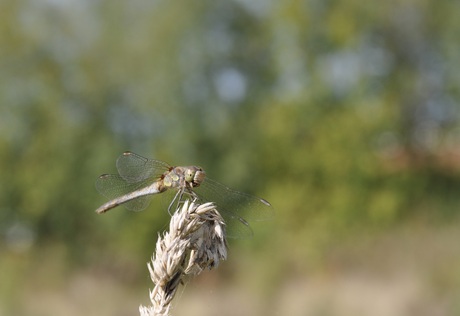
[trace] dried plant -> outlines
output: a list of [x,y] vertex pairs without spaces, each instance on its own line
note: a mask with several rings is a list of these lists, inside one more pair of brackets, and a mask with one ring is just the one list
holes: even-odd
[[186,200],[176,211],[173,215],[169,227],[169,231],[165,233],[163,237],[160,235],[156,245],[156,250],[152,257],[151,261],[147,264],[154,287],[150,292],[150,298],[152,305],[147,307],[139,306],[140,315],[145,316],[169,315],[172,300],[180,284],[184,282],[185,277],[191,275],[197,275],[207,268],[209,269],[216,268],[221,260],[225,260],[227,256],[227,247],[224,221],[213,203],[199,204],[195,201]]

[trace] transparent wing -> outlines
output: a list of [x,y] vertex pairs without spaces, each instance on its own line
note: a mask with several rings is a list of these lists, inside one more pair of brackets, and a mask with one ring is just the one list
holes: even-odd
[[[115,200],[121,196],[131,192],[135,191],[148,185],[152,183],[147,180],[134,183],[130,183],[124,180],[120,175],[110,174],[104,174],[99,177],[96,181],[96,189],[103,195],[111,200]],[[150,203],[152,195],[145,195],[147,196],[142,196],[130,201],[123,204],[126,208],[132,211],[140,211],[146,208]]]
[[243,219],[235,214],[227,210],[223,210],[218,207],[219,211],[224,218],[226,226],[226,233],[227,237],[232,238],[245,238],[252,237],[253,233],[252,229],[248,223]]
[[121,155],[120,155],[116,162],[117,169],[121,177],[126,181],[130,183],[134,183],[153,178],[153,179],[158,178],[166,171],[171,167],[166,163],[158,160],[150,159],[141,156],[131,152],[125,152]]
[[263,199],[247,194],[233,190],[207,177],[200,186],[194,189],[200,198],[206,201],[213,202],[217,205],[219,210],[226,221],[227,225],[227,236],[236,238],[252,236],[252,231],[247,221],[260,221],[272,219],[274,216],[274,211],[270,203]]

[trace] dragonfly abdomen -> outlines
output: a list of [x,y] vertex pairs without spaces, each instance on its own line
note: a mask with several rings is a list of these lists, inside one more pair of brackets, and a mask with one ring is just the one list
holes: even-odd
[[101,214],[106,212],[111,209],[135,199],[139,197],[154,194],[161,193],[167,190],[167,187],[164,186],[163,181],[160,180],[155,182],[150,185],[135,191],[128,193],[110,201],[104,204],[97,209],[95,213]]

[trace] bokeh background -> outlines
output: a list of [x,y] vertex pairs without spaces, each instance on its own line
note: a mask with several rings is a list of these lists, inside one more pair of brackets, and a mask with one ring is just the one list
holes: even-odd
[[136,315],[139,304],[147,305],[150,283],[146,263],[153,252],[157,236],[168,224],[168,214],[156,199],[148,210],[134,214],[121,207],[101,216],[93,211],[106,200],[95,191],[94,182],[99,174],[115,172],[115,159],[126,149],[176,165],[200,165],[215,179],[237,189],[267,198],[277,211],[274,221],[253,224],[255,238],[231,241],[228,261],[190,281],[176,299],[173,315],[316,315],[320,316],[371,315],[460,315],[460,57],[460,1],[396,0],[387,1],[327,0],[282,1],[258,0],[176,1],[148,0],[121,1],[39,0],[2,0],[0,10],[0,315]]

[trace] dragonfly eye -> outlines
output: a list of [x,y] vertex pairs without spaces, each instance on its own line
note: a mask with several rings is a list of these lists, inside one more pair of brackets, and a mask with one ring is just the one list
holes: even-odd
[[194,176],[193,183],[194,187],[198,187],[204,180],[206,176],[205,172],[200,168],[200,169],[196,171]]
[[190,168],[188,168],[187,170],[186,168],[185,175],[184,173],[186,182],[191,182],[195,179],[194,178],[196,171],[195,171]]

